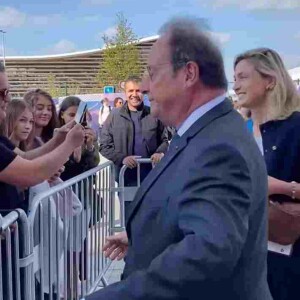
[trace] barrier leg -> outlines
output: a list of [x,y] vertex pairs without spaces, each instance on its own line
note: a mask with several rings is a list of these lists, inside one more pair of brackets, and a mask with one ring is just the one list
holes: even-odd
[[101,279],[101,281],[103,285],[103,287],[107,287],[108,285],[108,283],[105,277],[103,276]]

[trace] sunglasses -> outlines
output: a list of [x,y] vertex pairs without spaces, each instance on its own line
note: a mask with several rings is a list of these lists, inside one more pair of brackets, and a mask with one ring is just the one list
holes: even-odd
[[1,90],[0,91],[0,98],[4,100],[5,98],[6,100],[6,98],[10,92],[9,89],[3,89]]
[[271,59],[276,60],[278,60],[277,56],[279,56],[270,49],[266,48],[259,48],[257,49],[256,49],[250,52],[250,55],[253,56],[261,56],[269,60]]

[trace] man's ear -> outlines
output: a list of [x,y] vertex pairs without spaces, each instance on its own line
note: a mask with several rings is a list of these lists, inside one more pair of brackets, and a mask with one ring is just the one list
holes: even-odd
[[188,62],[185,67],[185,82],[187,87],[193,86],[195,84],[199,81],[199,67],[196,62],[190,61],[192,62]]

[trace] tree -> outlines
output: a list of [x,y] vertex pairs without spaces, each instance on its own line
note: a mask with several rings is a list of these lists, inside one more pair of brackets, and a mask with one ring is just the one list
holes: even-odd
[[48,91],[53,98],[56,98],[64,96],[71,95],[80,94],[80,84],[77,82],[68,80],[64,82],[58,81],[55,76],[55,75],[51,73],[49,75],[47,79],[47,85],[44,89]]
[[139,76],[141,73],[141,67],[139,51],[136,44],[138,40],[131,27],[131,25],[121,12],[117,14],[116,34],[112,37],[105,35],[102,38],[104,42],[105,48],[103,52],[103,60],[97,77],[100,87],[104,87],[106,85],[113,85],[118,87],[118,84],[130,76]]
[[60,87],[58,85],[56,81],[55,75],[51,73],[48,77],[47,80],[47,88],[46,88],[50,94],[53,98],[58,98],[56,97],[62,96],[62,92]]

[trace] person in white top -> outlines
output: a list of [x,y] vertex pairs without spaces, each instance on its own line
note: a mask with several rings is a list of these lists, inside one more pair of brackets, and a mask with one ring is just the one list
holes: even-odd
[[109,104],[109,100],[108,98],[104,98],[101,102],[102,103],[102,107],[100,108],[99,117],[99,124],[100,128],[102,128],[104,123],[111,111],[111,106]]

